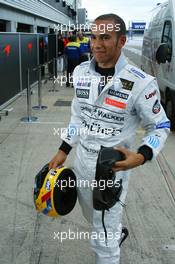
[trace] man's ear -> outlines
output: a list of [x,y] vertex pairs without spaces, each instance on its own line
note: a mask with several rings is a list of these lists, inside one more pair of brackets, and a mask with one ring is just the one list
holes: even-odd
[[118,40],[117,43],[117,47],[120,49],[125,45],[126,41],[126,36],[125,35],[121,35]]

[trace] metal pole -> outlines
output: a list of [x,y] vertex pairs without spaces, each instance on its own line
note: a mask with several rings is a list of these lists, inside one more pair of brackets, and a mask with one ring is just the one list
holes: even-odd
[[21,93],[23,89],[22,90],[23,86],[22,79],[22,62],[21,47],[21,35],[20,32],[18,36],[20,37],[18,38],[19,44],[18,42],[19,46],[19,73],[20,85],[20,89]]
[[41,35],[37,34],[37,62],[38,66],[40,62],[39,61],[39,44],[40,40],[39,42],[39,36]]
[[27,117],[25,117],[21,118],[21,121],[26,123],[35,122],[37,119],[37,117],[31,116],[31,91],[30,87],[31,89],[30,84],[30,70],[28,67],[27,74]]
[[56,77],[57,79],[56,75],[57,77],[56,70],[56,60],[57,62],[56,58],[53,58],[53,90],[51,90],[56,92],[59,91],[55,89]]
[[41,77],[42,79],[41,74],[41,67],[39,64],[38,71],[38,104],[41,109],[42,103],[42,97],[41,93],[42,91],[41,90],[42,86]]
[[27,74],[27,113],[28,119],[31,119],[31,96],[30,81],[30,70],[28,67]]
[[42,110],[47,109],[47,106],[43,106],[42,103],[42,82],[41,69],[41,65],[39,65],[38,68],[38,106],[34,106],[33,109],[38,110]]
[[55,74],[55,58],[53,58],[53,90],[55,90],[55,77],[56,79]]

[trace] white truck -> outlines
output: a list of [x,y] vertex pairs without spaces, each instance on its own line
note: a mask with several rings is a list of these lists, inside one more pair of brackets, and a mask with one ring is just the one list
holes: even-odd
[[170,0],[162,4],[159,4],[155,10],[147,30],[145,31],[142,50],[141,68],[146,72],[156,77],[158,82],[161,94],[162,102],[165,107],[167,115],[171,122],[171,126],[172,130],[175,130],[175,0]]

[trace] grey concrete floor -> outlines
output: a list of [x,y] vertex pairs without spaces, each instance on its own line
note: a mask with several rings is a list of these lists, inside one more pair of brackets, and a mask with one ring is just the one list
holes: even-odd
[[[54,234],[62,231],[86,232],[90,232],[90,227],[82,216],[80,208],[77,202],[76,208],[67,216],[56,219],[49,218],[36,212],[33,202],[33,192],[34,178],[39,169],[52,158],[56,152],[61,141],[59,136],[55,135],[55,131],[66,126],[70,116],[70,106],[53,106],[57,100],[64,100],[71,101],[73,94],[73,88],[58,87],[59,92],[48,92],[53,83],[49,82],[43,88],[43,104],[49,107],[45,110],[39,111],[33,110],[32,114],[38,117],[38,122],[29,124],[21,123],[20,118],[26,115],[26,94],[20,97],[9,106],[12,110],[7,117],[2,117],[2,121],[0,121],[0,233],[0,264],[44,264],[48,263],[53,264],[81,263],[88,264],[94,264],[94,255],[90,249],[88,239],[84,240],[77,239],[73,240],[67,239],[62,242],[58,239],[54,239]],[[138,168],[133,171],[130,183],[127,199],[127,205],[124,211],[124,224],[129,227],[130,234],[129,238],[124,244],[121,251],[121,264],[175,264],[175,204],[172,198],[163,175],[157,161],[154,161]],[[175,138],[173,134],[169,137],[164,150],[165,157],[174,172],[175,170],[173,155],[175,143]],[[66,166],[73,166],[74,150],[70,153]],[[143,131],[138,130],[135,146],[139,144]],[[32,105],[37,105],[37,93],[35,89],[32,98]]]

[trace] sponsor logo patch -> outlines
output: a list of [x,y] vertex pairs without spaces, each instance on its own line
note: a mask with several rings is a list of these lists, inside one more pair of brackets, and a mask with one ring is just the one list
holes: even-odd
[[122,84],[123,88],[122,86],[123,89],[131,91],[133,87],[134,84],[135,83],[126,79],[120,78],[120,80]]
[[85,120],[84,119],[82,123],[85,128],[88,129],[88,132],[92,132],[94,136],[95,135],[100,134],[104,136],[104,135],[109,136],[115,136],[120,134],[122,130],[122,128],[103,127],[98,123],[97,122],[89,123]]
[[88,148],[85,146],[80,142],[81,146],[88,152],[93,153],[97,153],[98,155],[99,151],[97,150]]
[[50,191],[50,187],[51,187],[49,179],[48,181],[47,179],[45,187],[47,191]]
[[78,98],[81,98],[88,99],[89,97],[90,90],[88,89],[76,89],[76,94]]
[[160,142],[158,138],[154,136],[150,136],[149,138],[148,136],[148,143],[151,147],[156,148],[160,145]]
[[155,96],[157,92],[156,90],[152,92],[148,95],[145,95],[145,97],[147,100]]
[[78,81],[77,86],[82,87],[90,87],[91,86],[91,82],[85,81],[83,80],[81,81],[82,80]]
[[112,96],[117,97],[122,99],[127,100],[129,96],[128,94],[117,91],[110,89],[109,88],[108,94]]
[[158,100],[156,100],[153,106],[152,111],[154,114],[158,114],[160,112],[161,108],[161,106]]
[[95,115],[98,119],[100,117],[105,120],[105,119],[108,120],[112,120],[118,122],[124,122],[124,118],[123,116],[119,116],[111,113],[106,113],[100,110],[96,110],[98,111],[95,113]]
[[161,123],[160,123],[156,125],[156,129],[170,128],[171,126],[169,121]]
[[130,71],[132,72],[143,79],[147,78],[146,77],[144,74],[134,68],[131,68]]
[[117,107],[118,108],[125,109],[126,107],[126,103],[120,102],[109,98],[105,98],[105,104]]
[[51,170],[50,173],[52,176],[55,176],[57,172],[56,170]]
[[106,120],[118,122],[124,122],[124,116],[120,116],[120,115],[113,112],[109,112],[104,110],[104,109],[102,110],[95,107],[90,107],[85,105],[81,105],[80,107],[83,114],[88,115],[88,116],[91,115],[91,116],[96,118],[100,118],[105,121]]

